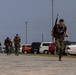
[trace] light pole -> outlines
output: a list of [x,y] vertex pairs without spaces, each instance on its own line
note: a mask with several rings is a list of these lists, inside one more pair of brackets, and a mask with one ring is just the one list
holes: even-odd
[[54,0],[52,0],[52,28],[53,30],[54,22]]
[[27,21],[25,22],[26,26],[26,45],[27,43]]

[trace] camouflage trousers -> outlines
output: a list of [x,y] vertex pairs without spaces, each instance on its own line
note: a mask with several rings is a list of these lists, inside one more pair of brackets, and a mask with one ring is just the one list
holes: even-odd
[[10,46],[6,46],[6,50],[7,56],[10,52]]
[[19,52],[19,46],[17,45],[15,45],[15,54],[18,54]]
[[60,59],[62,57],[65,44],[64,46],[64,39],[62,38],[57,38],[55,41],[56,47],[56,51],[58,51],[59,57]]

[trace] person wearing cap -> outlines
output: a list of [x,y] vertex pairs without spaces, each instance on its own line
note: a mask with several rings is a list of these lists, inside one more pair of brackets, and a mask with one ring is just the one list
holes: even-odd
[[63,19],[60,19],[59,22],[60,23],[56,25],[53,27],[52,36],[53,41],[55,37],[56,50],[57,52],[58,50],[59,57],[59,61],[62,61],[62,58],[61,60],[63,52],[65,44],[64,42],[65,36],[68,36],[67,31],[67,27],[66,27]]
[[10,53],[10,49],[11,41],[9,37],[7,37],[4,42],[5,47],[7,55],[11,54]]
[[14,36],[14,41],[15,51],[15,55],[17,55],[18,57],[19,53],[18,52],[20,47],[21,39],[17,33],[15,37]]
[[2,45],[0,41],[0,51],[1,53],[2,51],[2,46],[1,45]]

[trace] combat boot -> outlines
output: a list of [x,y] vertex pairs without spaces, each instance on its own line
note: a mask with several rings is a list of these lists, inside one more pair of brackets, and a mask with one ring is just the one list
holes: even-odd
[[62,61],[61,57],[60,59],[59,57],[59,61]]

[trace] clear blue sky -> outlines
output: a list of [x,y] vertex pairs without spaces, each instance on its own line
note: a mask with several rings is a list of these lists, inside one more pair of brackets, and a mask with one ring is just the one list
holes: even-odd
[[[22,43],[25,43],[26,41],[25,27],[25,23],[27,20],[28,30],[28,43],[30,43],[36,41],[41,41],[42,39],[42,33],[44,36],[44,41],[51,41],[51,32],[52,22],[51,24],[52,20],[52,1],[50,0],[0,0],[0,40],[3,44],[4,39],[8,36],[13,40],[14,37],[17,32],[20,36],[22,40]],[[75,10],[76,4],[76,0],[54,0],[54,21],[55,19],[57,14],[59,14],[59,19],[62,18],[65,20],[65,23],[68,29],[69,38],[66,39],[73,41],[76,41],[76,33],[75,35],[76,27],[76,8]]]

